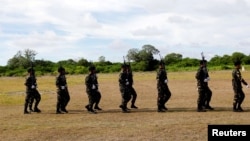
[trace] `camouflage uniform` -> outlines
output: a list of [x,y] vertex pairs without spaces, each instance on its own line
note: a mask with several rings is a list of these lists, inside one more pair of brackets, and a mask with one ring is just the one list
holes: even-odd
[[[241,105],[245,97],[245,95],[242,89],[242,82],[243,84],[248,86],[247,82],[242,78],[241,73],[239,69],[240,68],[235,68],[232,73],[232,84],[234,92],[234,98],[233,107],[233,111],[238,112],[240,112],[244,110],[241,107]],[[236,61],[235,66],[240,65],[240,64],[241,63],[237,62]]]
[[157,78],[157,85],[158,95],[157,100],[158,112],[163,112],[167,109],[165,105],[167,103],[171,96],[171,93],[167,84],[168,79],[167,77],[167,73],[163,66],[165,64],[161,64],[160,67],[159,71],[158,69],[156,80]]
[[129,88],[132,88],[128,85],[131,85],[129,81],[128,71],[126,65],[122,65],[122,70],[120,74],[119,75],[119,86],[121,94],[122,100],[120,107],[121,108],[123,112],[128,112],[127,103],[130,101],[131,97],[131,89]]
[[58,70],[59,74],[60,73],[56,78],[57,95],[57,102],[56,109],[56,113],[60,114],[62,112],[68,113],[67,109],[66,111],[66,106],[67,106],[70,100],[70,96],[68,90],[67,83],[65,75],[65,69],[61,67]]
[[90,73],[87,75],[85,79],[86,91],[88,95],[89,102],[88,105],[85,106],[88,111],[92,113],[96,113],[95,112],[93,109],[93,105],[94,107],[94,109],[98,110],[103,110],[99,107],[99,103],[101,99],[101,94],[98,89],[98,83],[97,76],[95,72],[95,67],[90,67],[89,69]]
[[26,87],[26,95],[24,107],[24,114],[30,113],[27,111],[28,105],[30,106],[30,110],[32,110],[32,104],[35,99],[34,112],[41,112],[41,111],[38,107],[39,104],[41,99],[41,96],[37,89],[37,85],[36,80],[35,73],[33,69],[34,68],[30,68],[29,70],[28,68],[29,75],[26,79],[25,85]]
[[139,107],[135,106],[135,104],[137,98],[137,94],[133,86],[133,81],[134,83],[133,78],[132,69],[131,71],[130,66],[128,66],[129,70],[128,72],[128,76],[129,86],[128,84],[130,91],[130,93],[132,97],[131,104],[131,108],[133,108],[137,109]]
[[208,85],[208,81],[210,80],[206,66],[206,62],[205,60],[201,60],[200,62],[200,66],[198,70],[197,71],[195,78],[197,79],[197,85],[199,96],[198,95],[197,106],[197,111],[200,112],[205,112],[205,109],[208,109],[213,110],[213,109],[210,105],[211,98],[212,96],[212,92],[209,87]]

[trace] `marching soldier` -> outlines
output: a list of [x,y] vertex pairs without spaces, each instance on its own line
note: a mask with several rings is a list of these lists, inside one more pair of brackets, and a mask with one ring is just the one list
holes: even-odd
[[58,69],[59,74],[56,79],[57,95],[57,99],[56,112],[57,114],[61,114],[63,112],[68,113],[68,110],[67,112],[66,108],[70,100],[70,96],[68,90],[67,83],[65,75],[65,67],[64,69],[61,65]]
[[99,103],[101,99],[101,94],[98,89],[98,82],[96,72],[96,68],[94,66],[90,66],[89,69],[89,73],[86,77],[85,79],[86,91],[88,95],[89,103],[84,107],[91,113],[95,113],[97,112],[92,109],[94,108],[96,110],[103,110],[99,107]]
[[159,67],[159,69],[157,73],[157,85],[158,95],[157,100],[158,112],[164,112],[169,109],[164,105],[167,103],[171,96],[171,93],[167,84],[168,82],[167,73],[165,69],[165,65],[161,60]]
[[[37,89],[37,86],[35,74],[35,69],[34,71],[33,67],[32,67],[27,70],[29,74],[29,75],[26,79],[25,85],[26,87],[26,95],[24,107],[24,114],[28,114],[31,112],[28,112],[27,107],[28,109],[28,105],[30,105],[30,110],[34,111],[35,112],[40,113],[41,111],[38,107],[39,104],[41,99],[41,96]],[[32,104],[35,99],[34,110],[32,110]]]
[[130,101],[131,97],[130,89],[129,85],[131,85],[129,81],[129,79],[128,68],[126,64],[123,64],[121,67],[122,69],[119,75],[119,86],[121,94],[122,102],[121,100],[121,105],[119,106],[122,110],[124,113],[128,112],[127,103]]
[[242,89],[242,83],[248,87],[246,88],[249,88],[248,83],[242,78],[240,70],[241,68],[241,62],[239,61],[235,61],[237,62],[234,62],[235,69],[233,70],[232,75],[232,84],[234,92],[234,96],[233,109],[234,112],[242,112],[243,110],[241,106],[242,103],[245,97],[245,95]]
[[208,81],[210,80],[207,69],[206,68],[207,61],[205,60],[201,60],[199,69],[198,69],[195,78],[196,76],[197,82],[198,92],[199,94],[197,102],[197,111],[199,112],[203,112],[207,111],[205,109],[213,110],[213,109],[210,105],[211,98],[212,96],[212,92],[209,87],[208,85]]

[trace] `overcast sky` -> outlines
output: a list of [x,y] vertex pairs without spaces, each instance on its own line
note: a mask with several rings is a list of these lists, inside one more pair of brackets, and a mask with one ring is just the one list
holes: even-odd
[[90,61],[98,61],[99,56],[104,56],[107,61],[118,62],[122,62],[129,49],[135,48],[142,49],[142,45],[149,44],[155,46],[160,52],[162,56],[171,53],[181,53],[183,57],[200,58],[200,53],[203,51],[207,59],[219,55],[221,56],[226,54],[230,55],[234,52],[242,52],[249,56],[250,50],[250,0],[26,0],[22,1],[18,0],[0,0],[0,65],[6,65],[8,60],[14,56],[19,51],[30,49],[37,52],[36,59],[40,59],[49,60],[55,62],[61,60],[85,58]]

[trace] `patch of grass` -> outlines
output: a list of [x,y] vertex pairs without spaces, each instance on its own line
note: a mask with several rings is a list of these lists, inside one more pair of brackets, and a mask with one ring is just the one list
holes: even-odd
[[16,95],[4,94],[0,94],[0,105],[19,105],[24,103],[24,96],[22,95]]

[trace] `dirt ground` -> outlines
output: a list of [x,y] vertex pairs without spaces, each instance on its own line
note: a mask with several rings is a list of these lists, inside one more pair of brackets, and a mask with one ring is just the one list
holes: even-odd
[[[167,105],[169,110],[164,113],[158,113],[156,109],[156,98],[157,96],[155,72],[143,73],[134,73],[134,86],[138,95],[136,104],[140,109],[131,109],[129,113],[122,113],[120,108],[118,107],[121,101],[121,98],[118,86],[118,74],[98,74],[99,85],[102,96],[100,106],[103,110],[95,114],[89,114],[84,107],[88,102],[85,90],[84,79],[85,75],[71,76],[67,76],[68,83],[71,99],[67,108],[70,113],[64,114],[55,114],[56,104],[56,99],[55,76],[43,76],[37,78],[38,83],[38,87],[42,97],[39,107],[42,111],[41,113],[23,114],[23,108],[25,93],[25,88],[23,84],[25,79],[17,77],[13,78],[0,77],[0,140],[5,141],[79,141],[87,140],[118,141],[166,141],[207,141],[207,128],[209,124],[250,124],[250,89],[242,88],[246,95],[245,100],[242,105],[244,112],[232,112],[233,93],[231,83],[231,71],[215,71],[210,73],[211,80],[209,85],[213,93],[211,104],[216,110],[204,112],[196,112],[196,103],[198,95],[196,87],[195,72],[172,72],[168,73],[169,81],[169,87],[172,95]],[[250,83],[250,72],[244,71],[242,74],[246,81]]]

